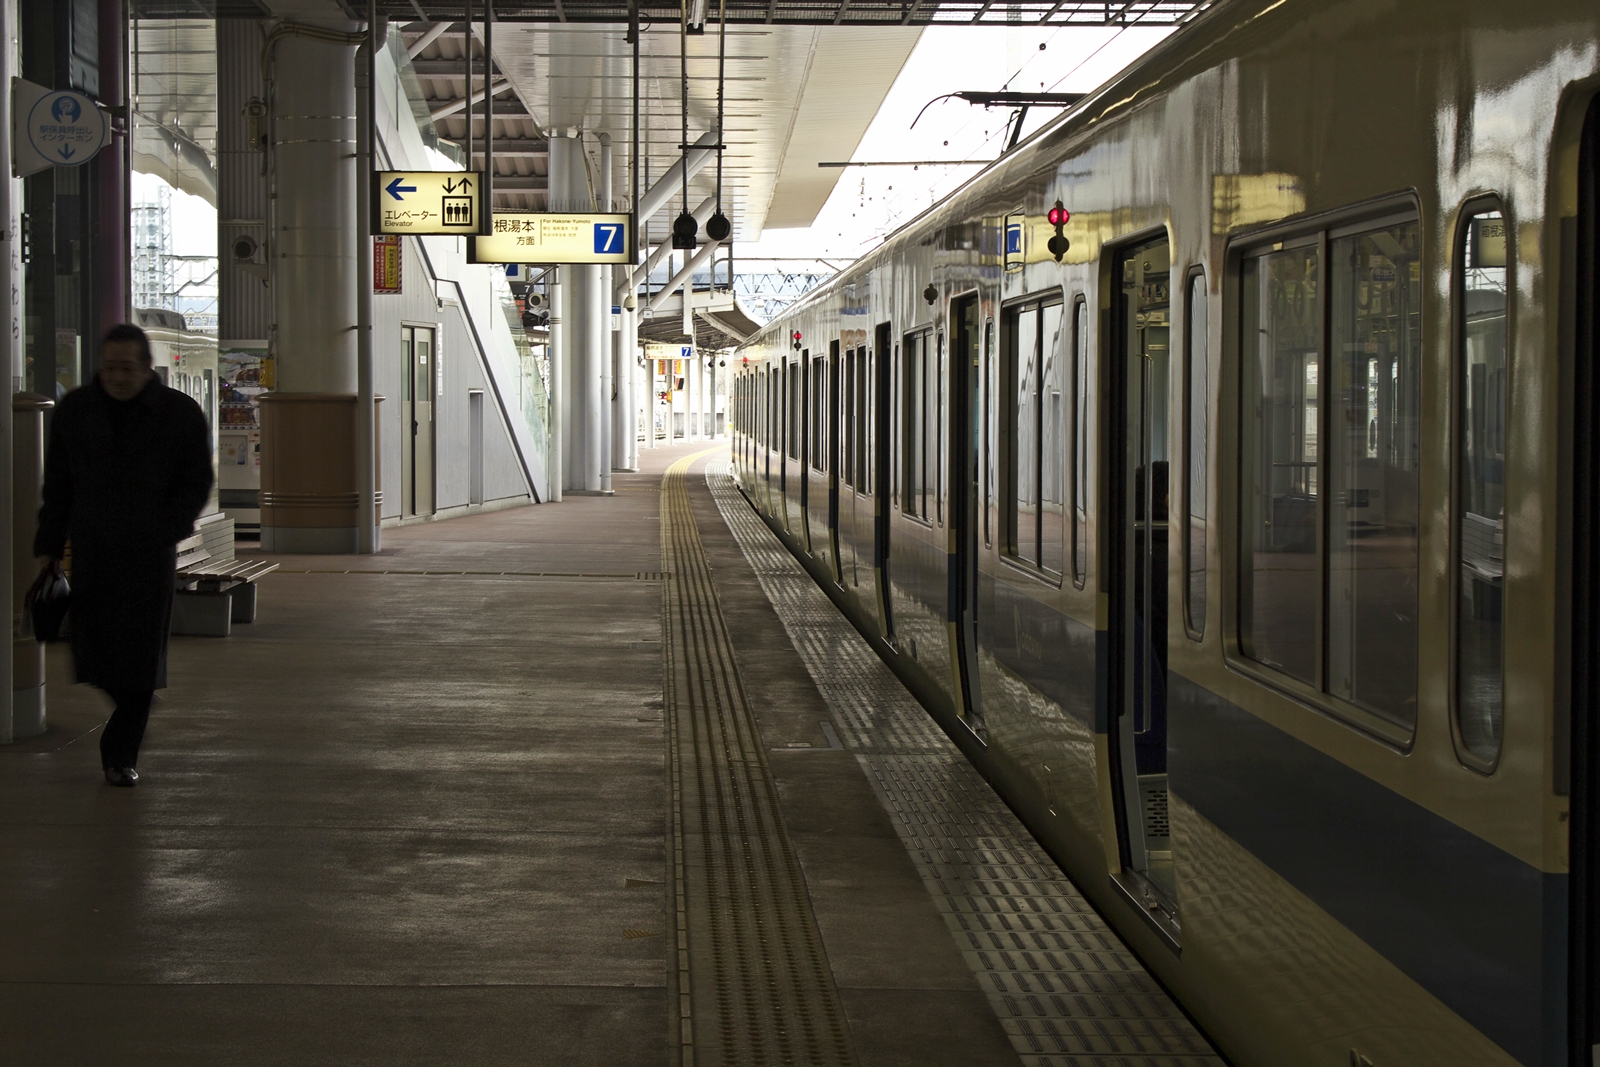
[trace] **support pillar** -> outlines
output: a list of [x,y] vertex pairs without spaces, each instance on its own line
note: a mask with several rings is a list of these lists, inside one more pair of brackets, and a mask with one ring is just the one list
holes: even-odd
[[[272,77],[273,138],[272,157],[274,247],[271,252],[276,386],[262,401],[261,546],[267,552],[352,554],[358,550],[357,391],[357,293],[356,144],[355,45],[296,36],[285,36],[276,41]],[[357,28],[347,23],[329,28],[347,32]]]
[[[602,491],[603,433],[603,367],[609,359],[609,297],[599,265],[578,265],[561,268],[566,305],[562,310],[565,365],[564,426],[564,486],[568,493],[598,493]],[[551,130],[549,141],[549,202],[552,211],[593,211],[596,198],[590,191],[581,140],[576,131]]]
[[[621,395],[618,387],[620,330],[613,329],[611,311],[613,304],[613,268],[603,264],[599,269],[599,289],[602,305],[602,328],[599,355],[601,370],[600,409],[601,418],[599,475],[601,492],[612,493],[612,475],[618,453],[615,438],[617,396]],[[600,144],[599,182],[597,210],[610,213],[613,203],[612,147],[609,134],[602,132],[598,137]]]
[[[95,328],[102,336],[111,326],[130,320],[130,246],[128,192],[130,179],[128,173],[127,133],[130,115],[112,118],[108,140],[94,159],[97,197],[94,272]],[[108,109],[122,108],[126,102],[126,12],[123,0],[98,0],[98,101]],[[87,339],[87,344],[98,345],[97,336]]]
[[7,714],[0,726],[0,742],[20,740],[43,733],[47,726],[44,646],[21,627],[25,593],[38,571],[31,548],[40,504],[45,444],[43,414],[55,405],[52,400],[34,393],[15,393],[10,407],[13,435],[10,440],[13,465],[12,493],[7,496],[13,520],[11,583],[13,625],[13,654],[10,664],[12,674]]

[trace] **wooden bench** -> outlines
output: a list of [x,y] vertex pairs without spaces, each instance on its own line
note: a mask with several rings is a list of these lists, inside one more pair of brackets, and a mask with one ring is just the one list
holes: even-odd
[[177,544],[178,558],[171,632],[178,635],[224,637],[230,635],[232,622],[253,623],[256,616],[257,580],[277,569],[279,564],[246,560],[214,560],[204,546],[201,535],[197,534]]

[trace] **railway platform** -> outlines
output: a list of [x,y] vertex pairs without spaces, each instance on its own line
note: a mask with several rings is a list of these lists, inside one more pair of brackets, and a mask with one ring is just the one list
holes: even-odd
[[71,681],[65,648],[50,649],[51,732],[0,751],[0,1021],[9,1062],[36,1064],[534,1064],[1209,1065],[1221,1059],[737,495],[723,449],[689,445],[643,453],[641,473],[616,476],[616,494],[385,530],[382,553],[365,557],[267,556],[281,568],[261,581],[259,620],[226,639],[174,638],[169,684],[153,714],[137,790],[106,788],[95,749],[106,701]]

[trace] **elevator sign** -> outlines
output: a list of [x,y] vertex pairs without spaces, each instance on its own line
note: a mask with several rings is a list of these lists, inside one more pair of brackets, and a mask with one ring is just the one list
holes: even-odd
[[480,196],[482,177],[479,172],[381,172],[375,172],[373,198],[375,214],[375,232],[382,234],[421,235],[472,235],[478,233],[483,215]]
[[633,219],[626,214],[497,213],[493,217],[490,236],[475,238],[469,251],[469,261],[478,263],[588,264],[630,264],[634,262]]

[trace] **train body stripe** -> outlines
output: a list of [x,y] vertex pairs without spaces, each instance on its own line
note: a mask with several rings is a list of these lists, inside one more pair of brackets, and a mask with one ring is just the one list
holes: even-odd
[[1564,1065],[1567,875],[1546,874],[1175,673],[1169,682],[1169,785],[1172,792],[1454,1011],[1528,1067]]

